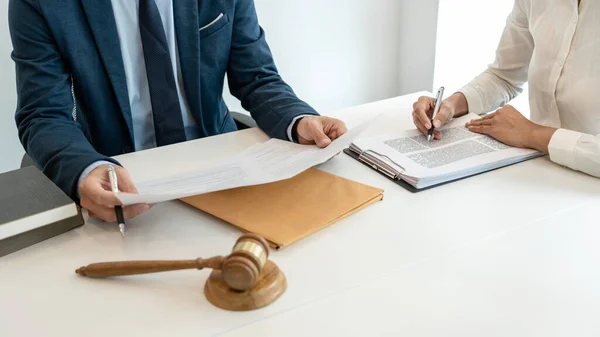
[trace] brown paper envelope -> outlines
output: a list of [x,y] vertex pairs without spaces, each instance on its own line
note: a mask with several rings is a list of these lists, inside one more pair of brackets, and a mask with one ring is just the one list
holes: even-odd
[[224,190],[180,199],[188,204],[225,221],[247,232],[258,234],[269,240],[276,250],[285,247],[342,219],[383,198],[383,190],[369,186],[312,168],[290,179],[266,184]]

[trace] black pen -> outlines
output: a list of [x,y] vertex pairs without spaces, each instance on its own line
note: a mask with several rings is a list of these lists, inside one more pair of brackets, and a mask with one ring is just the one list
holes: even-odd
[[[119,192],[118,188],[117,175],[113,165],[108,165],[108,172],[111,189],[115,194]],[[120,233],[121,231],[122,236],[125,236],[125,222],[121,205],[116,205],[115,208],[116,216],[119,227]]]
[[427,141],[430,141],[433,137],[434,130],[435,128],[433,124],[433,121],[438,112],[439,112],[444,92],[444,88],[442,85],[438,91],[436,96],[434,109],[432,114],[431,121],[431,126],[429,130],[428,129]]

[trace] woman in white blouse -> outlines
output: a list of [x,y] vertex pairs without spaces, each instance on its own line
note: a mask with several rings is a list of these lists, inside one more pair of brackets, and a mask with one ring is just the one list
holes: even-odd
[[[432,123],[437,128],[452,118],[461,116],[469,112],[483,114],[498,108],[495,112],[467,123],[467,127],[474,132],[488,135],[506,144],[518,147],[531,148],[547,153],[553,162],[600,178],[600,0],[516,0],[497,50],[495,62],[484,72],[454,94],[443,101],[440,111]],[[433,108],[434,98],[422,97],[414,104],[413,119],[416,125],[425,135],[431,125],[430,118]],[[529,82],[531,122],[513,107],[505,104],[522,92],[522,84]],[[436,130],[434,137],[438,139],[444,136]]]

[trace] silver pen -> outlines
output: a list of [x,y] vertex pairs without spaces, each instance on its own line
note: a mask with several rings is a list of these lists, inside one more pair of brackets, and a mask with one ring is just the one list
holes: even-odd
[[[119,193],[117,176],[116,171],[113,165],[109,163],[108,168],[108,173],[111,189],[115,193]],[[122,207],[120,205],[116,205],[115,208],[116,216],[120,231],[122,236],[125,236],[125,224]]]
[[433,121],[438,112],[439,112],[444,92],[444,88],[442,85],[438,91],[436,96],[434,109],[432,114],[431,121],[431,126],[429,130],[428,129],[427,141],[429,141],[433,138],[434,128]]

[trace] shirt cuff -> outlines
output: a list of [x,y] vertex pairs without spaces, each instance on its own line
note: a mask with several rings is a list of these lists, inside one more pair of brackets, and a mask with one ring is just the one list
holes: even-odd
[[468,112],[473,113],[479,115],[489,112],[490,111],[485,111],[483,100],[482,96],[480,92],[474,85],[468,84],[457,91],[460,92],[465,96],[468,106]]
[[294,142],[292,131],[294,125],[298,119],[308,116],[314,116],[312,115],[301,115],[297,116],[292,120],[287,129],[287,136],[289,140],[289,141]]
[[550,159],[557,164],[571,168],[575,168],[575,150],[580,138],[585,134],[565,129],[558,129],[553,135],[549,143],[548,147]]
[[93,170],[102,165],[108,165],[113,163],[106,161],[96,161],[85,168],[81,175],[80,175],[77,186],[77,194],[78,198],[81,198],[80,194],[79,187],[83,181]]

